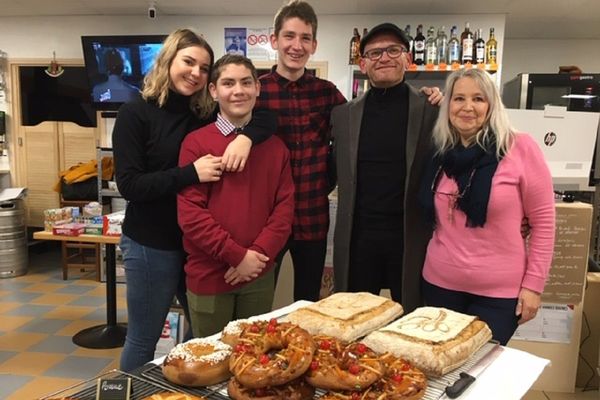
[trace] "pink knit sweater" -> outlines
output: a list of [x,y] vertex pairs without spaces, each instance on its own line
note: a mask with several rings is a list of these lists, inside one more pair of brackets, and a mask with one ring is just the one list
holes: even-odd
[[[444,288],[497,298],[516,298],[522,287],[541,293],[550,268],[553,252],[555,228],[555,209],[551,176],[541,150],[528,134],[518,134],[509,152],[500,162],[493,178],[488,208],[487,221],[484,227],[471,228],[466,226],[466,216],[461,210],[449,208],[451,196],[439,193],[457,193],[456,183],[444,175],[441,179],[434,199],[437,218],[437,226],[429,243],[422,276],[429,282]],[[522,218],[527,217],[532,230],[527,245],[520,232]]]

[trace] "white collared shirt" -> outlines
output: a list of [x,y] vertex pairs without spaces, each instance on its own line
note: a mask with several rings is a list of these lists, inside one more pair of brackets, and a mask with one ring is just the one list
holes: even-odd
[[219,131],[225,136],[227,136],[232,133],[238,133],[242,131],[244,127],[237,127],[232,123],[226,119],[219,113],[218,112],[217,119],[215,123],[215,124]]

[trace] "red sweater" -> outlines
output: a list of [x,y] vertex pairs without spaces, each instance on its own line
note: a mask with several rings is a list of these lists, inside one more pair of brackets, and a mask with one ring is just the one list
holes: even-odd
[[[248,248],[264,254],[273,260],[289,238],[294,214],[294,186],[291,174],[289,152],[283,142],[275,135],[264,142],[252,147],[244,172],[225,172],[220,181],[212,183],[202,183],[189,186],[179,193],[177,197],[179,224],[183,232],[183,245],[188,255],[185,267],[187,288],[196,294],[205,295],[224,293],[244,285],[246,283],[233,286],[225,282],[224,276],[228,268],[240,264]],[[207,154],[221,156],[229,143],[235,139],[235,134],[224,136],[213,123],[188,134],[182,145],[178,165],[186,165]],[[263,275],[273,267],[272,260],[264,270]]]

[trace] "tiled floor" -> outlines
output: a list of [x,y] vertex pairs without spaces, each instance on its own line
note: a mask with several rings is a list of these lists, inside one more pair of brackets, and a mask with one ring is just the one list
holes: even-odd
[[[21,277],[0,279],[0,400],[32,400],[94,376],[104,371],[117,368],[121,349],[98,350],[82,348],[72,343],[71,337],[82,329],[104,323],[106,319],[106,296],[104,284],[94,281],[94,273],[81,278],[72,272],[68,281],[63,281],[60,266],[60,247],[49,245],[50,250],[40,254],[31,252],[28,274]],[[118,322],[126,322],[126,315],[124,293],[125,285],[118,285],[117,294]]]
[[[62,280],[59,248],[50,246],[51,250],[40,254],[31,253],[29,271],[25,276],[0,280],[0,400],[31,400],[77,383],[105,371],[117,368],[121,349],[98,350],[81,348],[72,343],[71,337],[81,329],[104,323],[106,316],[104,284],[95,282],[93,274],[81,279],[73,277],[66,281]],[[530,391],[523,399],[530,400],[600,400],[600,393],[596,390],[570,394]],[[118,285],[117,294],[118,322],[126,322],[125,285]]]

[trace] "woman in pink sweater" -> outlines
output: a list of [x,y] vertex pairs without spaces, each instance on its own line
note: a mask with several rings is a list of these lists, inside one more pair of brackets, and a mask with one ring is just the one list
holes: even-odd
[[[534,318],[541,304],[541,296],[552,259],[555,227],[555,210],[551,176],[540,149],[529,135],[515,132],[511,126],[494,82],[485,71],[471,69],[457,71],[449,76],[446,86],[446,94],[433,135],[435,155],[425,174],[419,197],[427,218],[436,227],[429,243],[423,271],[423,296],[428,305],[444,307],[477,316],[489,325],[496,340],[506,344],[519,324]],[[532,233],[527,241],[522,238],[520,228],[524,217],[528,218]]]

